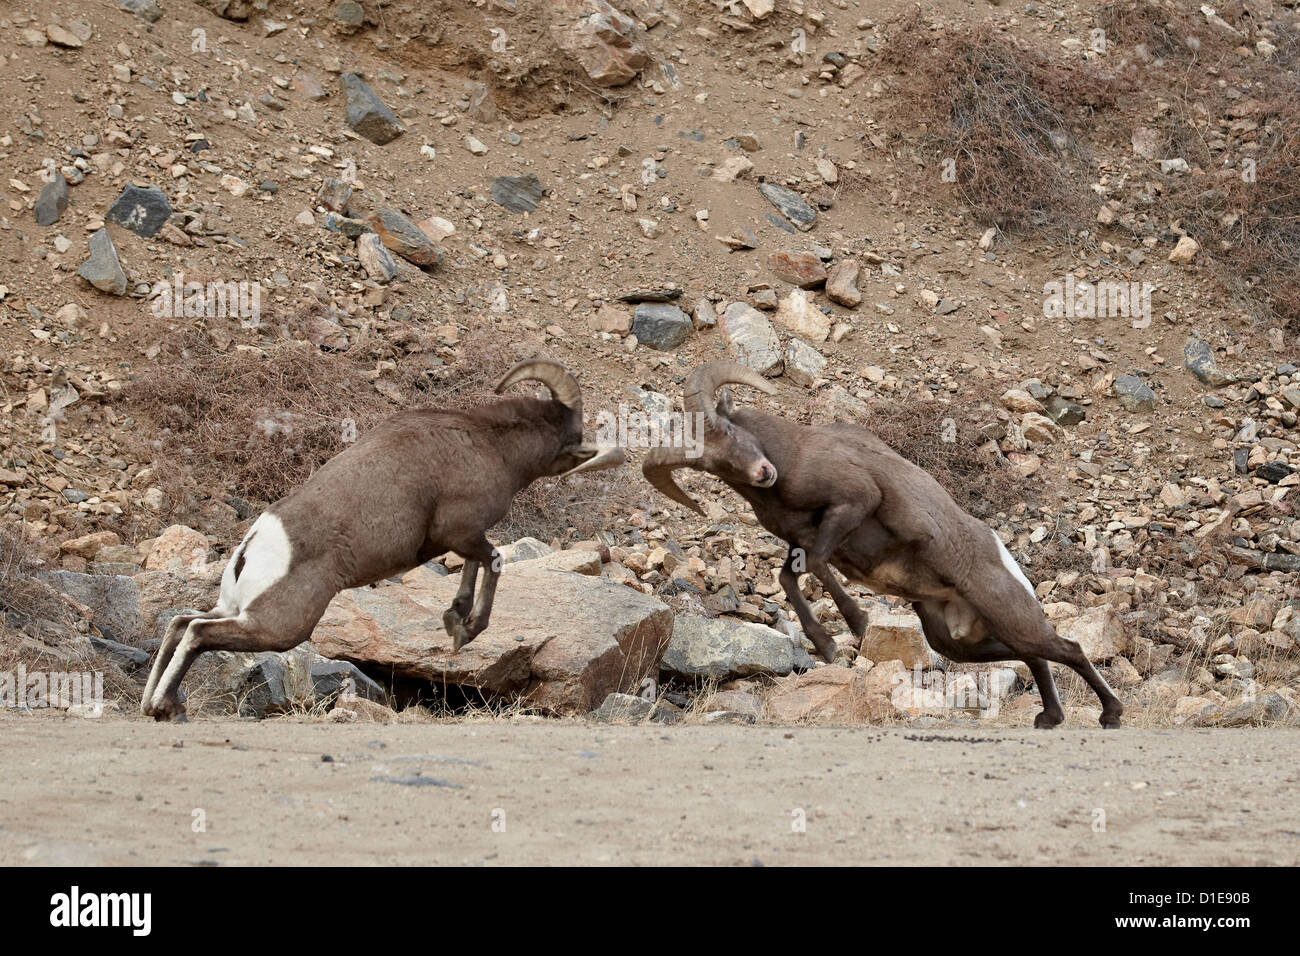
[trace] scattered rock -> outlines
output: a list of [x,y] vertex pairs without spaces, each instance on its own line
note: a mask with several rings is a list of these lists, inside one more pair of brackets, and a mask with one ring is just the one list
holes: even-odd
[[809,231],[816,225],[817,211],[795,192],[785,187],[772,183],[764,182],[759,185],[760,192],[800,231]]
[[155,187],[141,187],[130,183],[106,213],[105,219],[109,222],[127,229],[144,238],[151,238],[161,230],[174,211],[162,190]]
[[1189,338],[1184,347],[1184,364],[1202,383],[1215,388],[1233,383],[1236,379],[1219,371],[1211,347],[1205,342],[1196,338]]
[[826,283],[827,273],[819,257],[810,252],[772,252],[768,258],[768,266],[779,279],[804,289],[811,289]]
[[56,172],[53,180],[43,188],[35,205],[34,212],[37,224],[41,226],[48,226],[54,224],[66,210],[68,202],[68,186],[67,181],[61,173]]
[[640,344],[662,351],[671,351],[684,343],[694,330],[691,320],[681,309],[671,304],[655,303],[643,303],[635,307],[632,323],[632,333]]
[[672,637],[660,663],[662,674],[690,680],[711,679],[720,681],[762,675],[788,676],[793,670],[804,670],[813,667],[812,659],[785,634],[760,624],[745,623],[725,618],[710,618],[694,615],[679,615],[675,620]]
[[431,238],[410,219],[400,212],[392,208],[380,207],[366,219],[367,223],[372,227],[384,246],[417,266],[430,267],[437,264],[439,254]]
[[779,339],[770,321],[761,313],[742,302],[734,302],[727,307],[722,318],[723,331],[739,361],[761,374],[772,374],[782,366],[782,355]]
[[98,290],[120,296],[127,292],[127,278],[118,258],[116,249],[105,226],[91,236],[89,242],[89,258],[79,269],[77,274]]
[[845,259],[835,264],[829,272],[826,287],[827,297],[832,301],[847,308],[857,308],[863,300],[863,294],[855,287],[860,270],[859,262],[852,259]]
[[1124,407],[1132,411],[1148,413],[1155,411],[1156,396],[1153,390],[1138,376],[1130,374],[1124,374],[1117,377],[1114,382],[1112,388],[1113,393]]
[[535,211],[543,195],[543,187],[535,174],[529,174],[525,176],[502,176],[493,180],[491,188],[491,197],[496,203],[513,212],[520,213],[530,213]]
[[343,73],[340,77],[346,100],[346,118],[350,127],[358,133],[377,145],[386,145],[405,133],[405,129],[396,116],[356,73]]

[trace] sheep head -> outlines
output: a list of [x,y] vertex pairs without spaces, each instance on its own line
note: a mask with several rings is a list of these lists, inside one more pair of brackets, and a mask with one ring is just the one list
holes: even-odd
[[672,473],[679,468],[692,468],[704,471],[730,484],[770,488],[777,479],[777,472],[754,435],[732,421],[733,402],[730,390],[725,388],[715,404],[715,394],[726,384],[748,385],[770,395],[777,390],[767,379],[746,366],[730,361],[716,361],[704,364],[692,374],[685,386],[683,400],[685,412],[696,415],[703,428],[702,452],[697,457],[688,457],[685,448],[651,448],[642,466],[643,474],[651,484],[668,497],[700,514],[704,513],[698,503],[676,484]]
[[541,382],[550,392],[552,400],[566,408],[565,439],[553,458],[543,469],[542,474],[550,476],[567,475],[616,467],[625,461],[625,453],[621,447],[589,445],[582,440],[583,414],[581,390],[576,380],[561,363],[547,359],[531,359],[519,363],[509,370],[494,390],[499,394],[518,383],[526,381]]

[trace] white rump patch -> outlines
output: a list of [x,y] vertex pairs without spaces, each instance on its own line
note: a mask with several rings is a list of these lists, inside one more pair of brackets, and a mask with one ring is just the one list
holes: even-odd
[[[281,521],[272,513],[264,512],[255,522],[231,557],[223,573],[217,610],[227,616],[236,616],[244,612],[254,600],[286,574],[290,563],[292,548]],[[235,569],[242,554],[243,560],[242,567],[236,581]]]
[[1023,585],[1028,593],[1037,600],[1033,587],[1020,567],[996,533],[990,529],[998,549],[1000,558],[1004,567]]

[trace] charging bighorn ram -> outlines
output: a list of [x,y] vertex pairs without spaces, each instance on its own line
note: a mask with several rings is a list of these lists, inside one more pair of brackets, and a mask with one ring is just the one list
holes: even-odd
[[1047,661],[1068,665],[1085,679],[1102,701],[1101,726],[1118,727],[1123,706],[1075,641],[1060,637],[1046,619],[1027,578],[992,529],[962,510],[932,477],[863,428],[847,424],[805,426],[751,409],[735,409],[728,389],[714,406],[716,390],[728,383],[748,385],[770,394],[776,390],[764,377],[735,362],[712,362],[695,371],[684,389],[684,411],[704,416],[704,449],[700,458],[688,458],[680,448],[652,448],[643,465],[644,476],[666,496],[702,514],[699,505],[673,481],[673,471],[684,467],[701,469],[723,480],[749,502],[762,525],[792,547],[778,578],[805,632],[827,662],[834,659],[836,646],[799,591],[797,570],[808,570],[819,580],[856,636],[865,634],[866,617],[837,579],[832,567],[877,592],[912,602],[930,646],[956,662],[984,662],[1019,659],[1027,664],[1039,688],[1045,709],[1035,718],[1036,727],[1053,727],[1065,717]]
[[[484,532],[504,516],[514,495],[538,478],[612,467],[625,460],[621,448],[597,448],[583,443],[582,397],[578,383],[558,362],[539,359],[518,363],[496,386],[499,393],[520,382],[537,381],[548,387],[550,400],[516,397],[465,410],[412,410],[391,417],[321,467],[298,491],[272,505],[254,522],[224,569],[217,606],[206,614],[173,617],[156,657],[141,701],[142,712],[159,720],[184,717],[179,684],[196,657],[204,651],[285,651],[308,639],[334,594],[399,574],[450,550],[466,559],[459,591],[442,619],[457,651],[487,627],[499,575],[498,554]],[[484,580],[475,600],[476,580],[481,569]]]

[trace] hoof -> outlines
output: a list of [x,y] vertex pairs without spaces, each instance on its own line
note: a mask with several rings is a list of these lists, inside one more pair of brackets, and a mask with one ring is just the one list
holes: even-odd
[[169,704],[165,702],[162,706],[154,709],[152,715],[157,722],[188,723],[184,705],[178,703],[174,704]]
[[1108,729],[1119,729],[1121,725],[1120,715],[1109,715],[1103,714],[1099,720],[1101,727]]
[[1055,714],[1044,711],[1038,714],[1034,721],[1034,727],[1038,729],[1050,729],[1060,724],[1063,720],[1063,714]]
[[459,613],[450,608],[443,614],[443,621],[446,632],[452,639],[454,653],[473,639],[470,633]]

